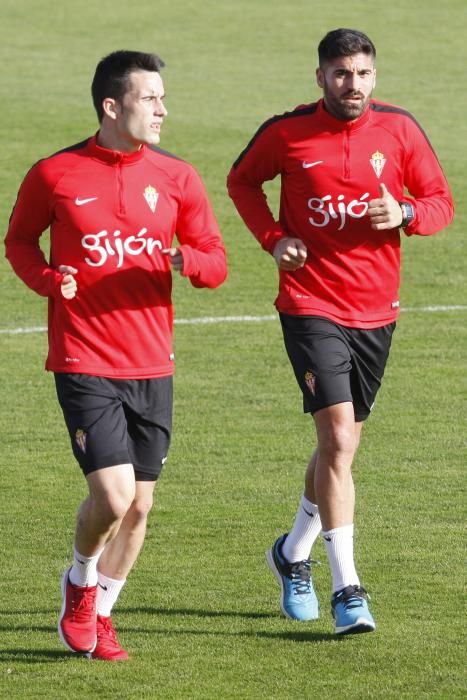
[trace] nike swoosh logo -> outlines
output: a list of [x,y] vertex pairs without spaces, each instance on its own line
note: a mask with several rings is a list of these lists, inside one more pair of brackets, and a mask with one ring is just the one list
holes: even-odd
[[311,163],[303,162],[302,165],[303,168],[306,169],[313,167],[319,164],[321,164],[325,161],[320,160],[320,161],[313,162]]
[[76,207],[77,206],[81,206],[96,200],[99,198],[97,197],[93,197],[82,199],[81,199],[77,197],[75,200]]
[[302,506],[303,509],[306,514],[311,518],[315,517],[313,513],[308,511]]
[[332,538],[330,537],[324,536],[324,538],[326,541],[331,542],[332,540]]
[[98,586],[102,588],[103,590],[107,591],[108,589],[108,587],[104,585],[103,585],[99,582],[98,581]]

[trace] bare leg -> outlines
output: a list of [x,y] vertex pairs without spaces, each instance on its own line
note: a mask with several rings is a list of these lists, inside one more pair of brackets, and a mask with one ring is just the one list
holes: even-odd
[[[97,611],[96,600],[98,575],[97,570],[98,559],[107,542],[118,533],[120,524],[125,517],[135,498],[135,483],[134,470],[132,464],[121,464],[92,472],[87,477],[89,494],[79,508],[76,527],[74,560],[71,569],[65,573],[62,579],[62,608],[59,619],[59,634],[66,647],[74,651],[83,651],[97,654],[96,658],[110,658],[109,654],[96,646],[103,634],[97,630]],[[118,647],[114,632],[107,628],[106,638],[115,641],[113,652],[115,658],[127,658],[127,654]]]
[[121,522],[131,505],[135,495],[135,483],[133,466],[129,464],[123,464],[92,472],[87,477],[89,495],[82,503],[78,512],[75,540],[75,546],[78,552],[85,556],[92,556],[103,549],[105,545],[117,532]]
[[[282,550],[284,557],[290,561],[294,561],[308,557],[310,551],[313,544],[321,529],[320,513],[314,510],[312,504],[317,504],[317,499],[315,485],[315,478],[317,465],[320,458],[319,445],[311,456],[305,475],[305,485],[304,496],[308,504],[301,499],[293,527],[290,531],[283,545]],[[354,428],[356,445],[358,445],[361,429],[361,423],[354,423]],[[304,511],[306,515],[312,517],[305,517]]]
[[317,503],[316,499],[314,483],[316,467],[319,452],[317,447],[311,457],[305,473],[305,487],[304,494],[307,499],[313,503]]
[[355,422],[352,402],[345,402],[318,411],[314,416],[318,439],[318,446],[309,463],[305,481],[305,492],[309,498],[318,504],[323,530],[329,530],[353,523],[355,495],[351,469],[354,456],[358,446],[362,424]]
[[135,487],[135,496],[112,540],[107,543],[98,561],[98,581],[96,606],[97,614],[97,637],[98,641],[93,657],[108,660],[124,660],[128,659],[128,653],[120,646],[111,619],[112,610],[125,583],[126,579],[136,560],[144,542],[148,514],[152,506],[155,482],[145,482],[137,481]]
[[147,517],[153,503],[153,495],[155,482],[137,481],[136,485],[135,498],[123,519],[115,536],[105,547],[104,551],[99,559],[98,568],[104,575],[114,579],[125,579],[133,566],[143,545],[146,531]]

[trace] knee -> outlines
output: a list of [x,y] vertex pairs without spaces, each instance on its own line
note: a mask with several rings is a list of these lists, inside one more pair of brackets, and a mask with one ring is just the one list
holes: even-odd
[[153,494],[144,494],[135,497],[131,505],[130,511],[135,522],[140,522],[146,520],[147,517],[152,508],[153,504]]
[[100,493],[92,498],[94,507],[107,522],[111,523],[119,521],[123,519],[131,506],[134,496],[134,489],[128,488],[121,488],[113,491],[105,491]]
[[320,435],[319,447],[320,456],[325,455],[334,459],[341,457],[347,458],[352,458],[355,453],[358,446],[358,440],[352,425],[348,426],[344,425],[336,425],[329,428],[324,435]]

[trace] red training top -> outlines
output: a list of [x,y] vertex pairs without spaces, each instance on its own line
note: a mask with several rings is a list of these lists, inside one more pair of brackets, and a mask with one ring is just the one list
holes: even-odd
[[[227,183],[229,193],[244,221],[266,251],[272,254],[278,241],[285,236],[300,238],[309,251],[304,267],[294,272],[280,271],[279,293],[275,303],[279,311],[295,315],[319,315],[346,326],[360,328],[375,328],[391,322],[397,317],[399,304],[400,238],[398,229],[374,231],[367,213],[369,199],[380,197],[379,186],[382,182],[396,199],[412,202],[416,219],[404,230],[408,234],[430,235],[449,225],[453,215],[453,201],[443,172],[426,136],[411,114],[397,107],[371,100],[368,108],[359,119],[348,122],[336,119],[326,111],[321,100],[271,119],[263,124],[232,167]],[[265,181],[274,179],[278,175],[282,176],[279,221],[274,220],[262,188]],[[413,197],[405,196],[405,187]]]
[[[171,271],[169,259],[161,251],[172,246],[173,237],[177,236],[183,258],[183,273],[195,287],[217,287],[227,275],[225,252],[217,224],[201,179],[192,166],[163,151],[144,146],[136,152],[127,154],[99,147],[93,137],[38,162],[29,172],[21,185],[6,238],[6,255],[18,276],[37,293],[49,297],[49,351],[45,367],[55,372],[75,372],[108,377],[140,379],[172,375],[174,368],[172,341],[173,313],[171,298]],[[56,270],[60,264],[76,267],[77,296],[70,300],[63,299],[60,289],[62,275]],[[39,247],[40,235],[50,226],[50,265]]]

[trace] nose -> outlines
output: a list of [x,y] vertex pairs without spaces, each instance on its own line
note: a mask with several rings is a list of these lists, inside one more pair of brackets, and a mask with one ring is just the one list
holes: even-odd
[[163,117],[167,116],[168,112],[164,104],[162,99],[158,98],[155,102],[154,109],[154,113],[158,116],[163,116]]
[[351,72],[348,78],[348,85],[349,89],[352,89],[356,91],[358,90],[361,84],[360,76],[359,76],[358,72],[354,71],[356,72]]

